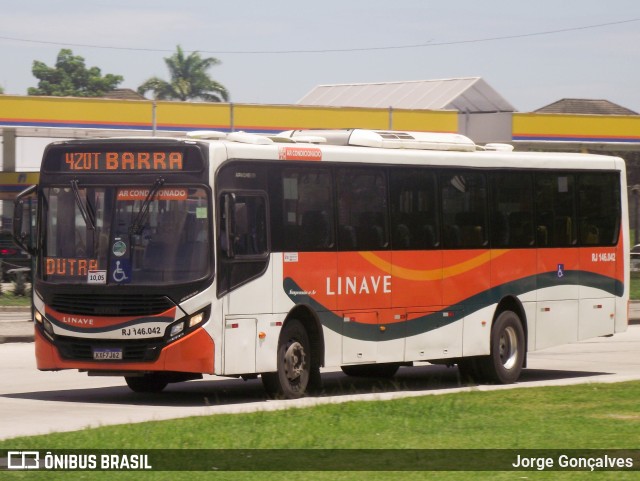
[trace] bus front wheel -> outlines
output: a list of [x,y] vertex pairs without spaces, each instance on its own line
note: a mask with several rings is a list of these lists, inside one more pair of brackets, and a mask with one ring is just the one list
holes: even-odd
[[311,375],[311,355],[309,338],[306,330],[300,321],[293,319],[286,323],[281,332],[278,345],[277,356],[277,371],[273,373],[263,373],[261,376],[264,387],[269,396],[275,398],[295,399],[304,396],[308,388]]
[[500,313],[492,327],[491,336],[490,355],[477,360],[480,369],[486,381],[499,384],[509,384],[517,381],[523,368],[525,351],[525,339],[523,327],[520,318],[515,312],[507,310]]

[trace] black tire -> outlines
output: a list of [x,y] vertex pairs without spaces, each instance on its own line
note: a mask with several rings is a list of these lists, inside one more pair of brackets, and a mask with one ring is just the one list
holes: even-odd
[[461,382],[464,384],[475,384],[483,382],[484,378],[476,357],[470,357],[466,358],[458,359],[457,363]]
[[523,368],[525,353],[525,339],[523,327],[520,318],[515,312],[506,310],[500,313],[492,327],[490,344],[490,355],[477,359],[478,365],[485,380],[491,383],[502,384],[509,384],[517,381]]
[[263,373],[261,376],[264,388],[270,397],[281,399],[294,399],[302,397],[306,394],[311,378],[311,354],[309,337],[302,323],[295,318],[286,323],[281,332],[278,344],[277,359],[277,373]]
[[354,377],[390,378],[396,374],[400,366],[398,363],[383,363],[379,364],[349,365],[340,367],[346,375]]
[[146,374],[142,376],[125,376],[125,380],[129,388],[133,391],[139,393],[159,393],[168,385],[168,381],[161,375],[157,374]]

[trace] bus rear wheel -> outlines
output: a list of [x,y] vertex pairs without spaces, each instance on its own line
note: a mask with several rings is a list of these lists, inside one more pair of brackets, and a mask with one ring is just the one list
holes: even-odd
[[160,392],[168,385],[168,381],[160,374],[146,374],[142,376],[125,376],[125,380],[129,388],[133,391],[139,393],[156,393]]
[[295,318],[286,323],[281,332],[278,345],[277,358],[277,371],[273,373],[263,373],[261,376],[264,388],[269,396],[275,398],[293,399],[302,397],[306,394],[311,375],[311,355],[309,337],[302,323]]
[[516,382],[520,375],[524,364],[525,348],[525,339],[523,327],[520,318],[515,312],[507,310],[500,313],[493,325],[491,335],[490,355],[476,360],[485,380],[492,383],[503,384],[508,384]]

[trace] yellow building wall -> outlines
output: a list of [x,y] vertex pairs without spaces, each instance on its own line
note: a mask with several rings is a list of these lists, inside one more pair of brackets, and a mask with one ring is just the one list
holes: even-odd
[[58,127],[101,128],[138,128],[151,126],[152,114],[150,101],[123,101],[103,99],[93,99],[58,97],[29,97],[0,95],[0,124],[12,126]]
[[525,113],[513,113],[512,140],[555,141],[578,142],[583,141],[619,142],[640,142],[640,116],[579,115],[559,114]]
[[[155,111],[157,129],[185,131],[198,129],[237,130],[272,133],[284,130],[321,128],[328,129],[350,128],[389,129],[390,116],[389,109],[337,108],[309,107],[305,106],[267,105],[157,101]],[[151,130],[153,123],[153,102],[149,101],[47,97],[0,96],[0,126],[55,127],[80,128],[103,128],[133,130]],[[393,110],[391,123],[395,129],[446,132],[458,132],[457,111],[444,111]]]
[[[407,130],[416,131],[459,132],[458,113],[454,111],[395,110],[382,109],[313,107],[292,105],[268,105],[156,101],[155,105],[156,125],[158,130],[184,131],[203,129],[274,133],[282,130],[319,128],[324,129],[357,128]],[[0,95],[0,126],[52,127],[136,130],[151,130],[153,124],[154,102],[147,100],[123,100],[84,98],[41,97]],[[614,116],[513,113],[512,140],[561,141],[640,142],[640,116]]]

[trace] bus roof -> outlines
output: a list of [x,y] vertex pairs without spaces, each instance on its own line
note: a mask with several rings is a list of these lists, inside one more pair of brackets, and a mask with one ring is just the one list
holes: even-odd
[[231,159],[363,163],[382,164],[430,165],[443,167],[553,169],[614,170],[625,171],[624,162],[621,158],[595,154],[556,152],[515,152],[510,144],[488,144],[484,146],[477,145],[469,138],[459,134],[447,133],[387,131],[359,129],[341,130],[289,130],[274,136],[239,132],[197,131],[188,133],[186,137],[127,137],[103,139],[89,139],[55,142],[56,145],[93,145],[104,143],[114,145],[124,141],[145,144],[176,142],[191,144],[196,143],[205,143],[209,145],[211,161],[214,166]]
[[287,131],[275,136],[268,136],[239,132],[211,137],[194,133],[188,137],[209,140],[214,150],[218,150],[217,155],[211,156],[220,162],[230,159],[301,161],[316,161],[385,164],[430,165],[445,167],[557,169],[614,170],[624,170],[624,161],[616,157],[586,153],[514,152],[510,144],[488,144],[484,146],[477,145],[470,139],[459,134],[414,132],[382,131],[353,129],[349,130],[307,130]]

